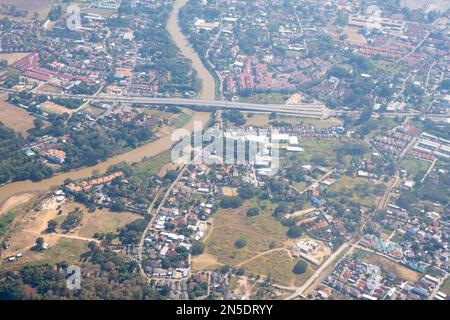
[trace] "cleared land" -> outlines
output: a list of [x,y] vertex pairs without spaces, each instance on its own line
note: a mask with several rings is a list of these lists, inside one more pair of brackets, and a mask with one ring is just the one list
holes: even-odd
[[[8,63],[10,65],[14,63],[24,57],[30,53],[0,53],[0,60],[6,60]],[[2,2],[2,0],[0,0],[0,5]]]
[[419,176],[417,177],[421,177],[425,174],[431,163],[427,161],[413,158],[409,158],[403,161],[402,161],[401,165],[402,169],[404,169],[410,174],[414,177]]
[[[284,247],[287,240],[286,232],[287,228],[283,226],[271,216],[274,205],[268,202],[264,203],[265,207],[258,216],[249,218],[246,214],[247,210],[251,207],[258,207],[256,201],[252,200],[244,202],[244,205],[237,209],[222,209],[217,212],[211,232],[206,242],[206,253],[216,257],[218,263],[234,266],[270,249]],[[241,249],[237,249],[234,244],[239,239],[246,239],[246,246]]]
[[26,10],[28,13],[28,17],[32,17],[34,13],[38,13],[40,18],[46,17],[51,8],[52,4],[56,0],[0,0],[0,4],[13,5],[20,10]]
[[3,124],[9,128],[13,129],[17,133],[19,133],[26,136],[29,129],[34,128],[34,119],[36,118],[31,115],[25,110],[18,107],[14,106],[9,103],[5,101],[5,96],[0,97],[0,120]]
[[86,213],[82,222],[82,226],[77,234],[83,237],[92,238],[96,232],[100,232],[104,233],[111,232],[115,233],[117,229],[124,226],[129,223],[141,218],[143,218],[139,215],[127,212],[112,212],[107,209],[97,210],[93,213]]
[[[385,186],[382,184],[375,184],[366,179],[355,178],[353,177],[343,176],[332,186],[328,188],[327,192],[337,192],[340,196],[344,196],[348,199],[359,203],[366,206],[370,206],[374,204],[377,196],[377,193],[381,195],[383,194]],[[379,187],[380,191],[376,192]]]
[[309,266],[306,272],[300,275],[297,275],[292,272],[294,266],[298,260],[292,258],[288,252],[283,250],[277,250],[261,256],[243,265],[243,266],[247,273],[264,275],[271,279],[276,283],[281,285],[296,286],[300,286],[310,277],[314,270]]
[[[8,263],[7,265],[21,264],[29,262],[43,261],[53,263],[60,261],[65,261],[69,262],[78,260],[81,253],[85,252],[89,241],[97,241],[91,237],[97,232],[101,233],[114,232],[119,228],[130,222],[140,218],[140,216],[132,213],[124,212],[117,213],[108,211],[108,209],[98,210],[90,214],[83,205],[77,203],[71,202],[64,203],[59,207],[55,201],[45,201],[43,210],[23,210],[17,215],[16,222],[10,233],[10,247],[2,252],[2,257],[14,255],[20,252],[23,256],[20,260],[14,263]],[[83,211],[83,218],[79,227],[70,232],[65,233],[58,229],[56,233],[47,233],[46,231],[49,220],[53,219],[57,221],[59,225],[63,222],[67,215],[78,207]],[[50,246],[48,250],[37,252],[32,250],[38,237],[43,237]],[[62,214],[57,214],[60,209]]]
[[354,43],[361,44],[361,45],[366,44],[366,40],[363,36],[359,34],[357,30],[348,28],[345,28],[343,31],[344,34],[347,35],[347,39],[352,42]]
[[54,113],[60,115],[64,114],[65,113],[72,113],[74,110],[69,109],[65,107],[50,101],[47,101],[42,104],[41,103],[41,108],[45,111],[46,111],[50,113]]
[[33,198],[33,194],[29,193],[25,193],[20,195],[14,196],[10,198],[1,205],[0,210],[0,216],[5,214],[11,210],[19,206],[20,205],[24,204],[31,200]]

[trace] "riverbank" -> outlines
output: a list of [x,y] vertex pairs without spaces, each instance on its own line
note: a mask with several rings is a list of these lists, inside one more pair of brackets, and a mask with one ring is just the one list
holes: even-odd
[[167,29],[173,40],[180,50],[181,54],[192,62],[193,69],[196,71],[201,81],[202,87],[200,95],[202,99],[211,100],[215,100],[216,92],[216,81],[195,50],[190,44],[188,40],[182,32],[178,22],[179,11],[186,5],[189,0],[176,0],[174,4],[167,23]]
[[[55,175],[50,178],[42,180],[38,182],[26,181],[20,181],[11,183],[0,187],[0,205],[13,196],[18,194],[43,192],[63,184],[65,180],[69,178],[74,179],[83,179],[92,176],[94,172],[99,173],[105,172],[108,167],[123,162],[131,164],[139,162],[146,158],[155,156],[162,152],[170,150],[176,141],[172,141],[171,134],[167,134],[159,139],[149,143],[130,151],[113,157],[105,161],[94,166]],[[210,116],[209,112],[195,112],[191,120],[182,127],[190,134],[194,129],[194,121],[201,121],[203,129],[206,125]]]

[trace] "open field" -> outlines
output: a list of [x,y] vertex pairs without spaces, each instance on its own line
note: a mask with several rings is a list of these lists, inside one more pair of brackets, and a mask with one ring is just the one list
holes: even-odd
[[370,120],[364,124],[364,130],[367,132],[364,132],[367,139],[371,139],[377,135],[381,134],[395,127],[397,124],[394,120],[389,118],[384,118],[386,119],[376,119],[378,120],[372,119]]
[[249,113],[244,113],[244,118],[246,121],[245,127],[246,126],[259,126],[264,127],[269,125],[269,114],[257,113],[252,113],[252,116],[248,116],[251,114]]
[[171,151],[167,151],[159,154],[158,155],[147,160],[144,160],[136,164],[134,167],[138,176],[143,176],[143,175],[147,176],[154,175],[158,174],[163,168],[167,164],[171,164]]
[[223,187],[222,190],[223,195],[226,196],[234,196],[238,195],[237,188],[225,187]]
[[46,83],[43,84],[35,89],[35,92],[38,93],[43,93],[41,92],[50,93],[61,93],[62,91],[63,90],[59,88],[50,84]]
[[285,122],[290,124],[299,125],[311,125],[317,128],[328,128],[334,126],[342,126],[343,124],[342,120],[335,118],[330,118],[321,120],[317,119],[313,119],[296,117],[291,117],[280,115],[278,115],[276,120],[281,122]]
[[[0,53],[0,60],[6,60],[8,63],[10,65],[21,59],[29,54],[30,53]],[[0,0],[0,5],[2,2],[2,0]]]
[[382,71],[386,72],[390,77],[398,75],[401,71],[402,70],[402,66],[399,65],[392,62],[387,61],[383,60],[372,60],[372,64],[377,68]]
[[362,45],[366,44],[366,40],[363,36],[359,34],[357,30],[348,28],[344,28],[343,32],[346,36],[347,34],[347,40],[349,40],[351,42],[356,43]]
[[419,280],[420,274],[393,261],[389,259],[379,255],[368,252],[364,250],[358,250],[356,254],[360,255],[363,260],[368,263],[376,265],[380,267],[384,270],[388,272],[392,272],[402,279],[415,282]]
[[335,184],[327,189],[327,192],[336,192],[350,200],[354,201],[361,204],[361,205],[368,206],[374,205],[375,201],[377,197],[376,190],[380,189],[379,195],[382,195],[384,191],[385,186],[382,184],[376,184],[366,179],[344,176],[337,180]]
[[71,113],[75,111],[70,109],[55,103],[50,101],[47,101],[41,104],[41,109],[49,113],[52,113],[56,114],[61,115],[65,113]]
[[192,265],[192,270],[193,272],[205,270],[213,270],[222,265],[222,264],[217,261],[216,257],[212,255],[207,253],[200,254],[202,255],[192,257],[191,259]]
[[82,240],[65,238],[58,238],[60,239],[50,240],[51,246],[47,250],[38,252],[36,251],[32,251],[30,246],[23,251],[23,257],[19,260],[13,263],[4,264],[2,267],[6,269],[11,268],[16,268],[21,265],[25,264],[44,263],[55,264],[58,262],[65,262],[71,264],[78,262],[82,253],[88,251],[87,242]]
[[[59,206],[56,202],[50,200],[45,202],[44,210],[23,210],[18,216],[9,236],[10,247],[2,252],[2,257],[14,255],[20,252],[24,256],[16,263],[21,264],[28,262],[42,261],[54,263],[60,261],[74,261],[78,260],[80,254],[84,252],[89,241],[97,241],[91,237],[97,232],[101,233],[114,232],[119,228],[141,217],[138,215],[126,212],[116,213],[110,212],[108,209],[98,210],[92,213],[88,212],[87,208],[80,204],[72,202],[68,202]],[[48,221],[52,219],[56,220],[59,225],[63,222],[67,215],[77,207],[81,209],[83,213],[83,218],[79,227],[70,232],[66,233],[59,230],[55,233],[46,233]],[[48,250],[37,252],[32,250],[38,237],[43,237],[50,246]],[[60,209],[62,214],[57,214]]]
[[406,170],[408,173],[414,177],[419,176],[417,177],[421,177],[424,175],[431,164],[430,162],[423,160],[412,158],[407,158],[401,162],[401,168]]
[[274,251],[259,257],[241,266],[246,270],[247,273],[264,275],[273,280],[276,284],[285,285],[291,285],[300,286],[310,277],[314,270],[309,266],[306,272],[301,275],[297,275],[292,272],[293,268],[297,261],[297,259],[293,259],[287,252],[283,250]]
[[29,129],[34,128],[34,122],[35,117],[31,115],[25,110],[21,108],[12,105],[4,100],[7,97],[3,96],[4,97],[0,97],[0,121],[7,127],[12,129],[16,132],[26,136]]
[[271,94],[255,94],[249,97],[241,97],[240,100],[241,102],[258,103],[267,104],[271,103],[276,104],[284,104],[290,96],[289,94],[273,93],[269,93]]
[[324,166],[328,166],[333,167],[337,165],[338,161],[336,155],[335,148],[341,145],[339,141],[335,139],[329,139],[307,138],[299,137],[299,144],[306,152],[302,152],[300,156],[305,163],[314,162],[322,162],[317,164]]
[[[258,216],[248,218],[246,214],[247,210],[251,207],[258,206],[254,199],[244,202],[244,205],[237,209],[220,209],[215,216],[214,222],[211,233],[205,243],[206,247],[205,252],[216,257],[218,263],[227,264],[232,266],[244,262],[258,254],[273,248],[279,248],[284,246],[287,240],[286,232],[287,228],[283,226],[271,216],[274,205],[267,202],[264,203],[265,207]],[[243,249],[238,249],[233,245],[237,240],[242,238],[245,239],[247,244]]]
[[25,193],[20,195],[14,196],[10,198],[1,205],[0,210],[0,216],[19,206],[20,205],[24,204],[31,200],[33,198],[33,194],[29,193]]
[[87,213],[85,214],[82,222],[82,226],[77,234],[77,235],[88,238],[92,238],[96,232],[106,233],[109,232],[115,233],[117,229],[122,227],[129,223],[142,218],[140,215],[135,214],[127,212],[112,212],[107,209],[99,209],[92,213]]
[[52,5],[56,0],[0,0],[0,4],[13,5],[20,10],[26,10],[28,13],[28,17],[32,17],[34,13],[38,13],[40,18],[45,18],[50,10]]

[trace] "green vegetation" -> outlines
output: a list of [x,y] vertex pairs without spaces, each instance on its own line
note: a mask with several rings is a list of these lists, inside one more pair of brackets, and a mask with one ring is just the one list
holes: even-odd
[[199,255],[203,253],[205,249],[205,245],[201,242],[199,241],[197,241],[193,243],[191,250],[191,254],[194,256],[195,256]]
[[237,196],[225,196],[224,198],[223,196],[220,202],[220,207],[225,209],[232,208],[238,208],[242,205],[243,201],[242,198],[241,198]]
[[405,169],[408,173],[412,175],[414,180],[417,181],[421,179],[423,177],[431,163],[424,160],[417,159],[413,158],[409,158],[407,159],[402,161],[401,164],[401,168]]
[[260,212],[259,208],[250,208],[247,212],[247,216],[249,217],[253,217],[258,215]]
[[83,216],[83,212],[78,208],[75,209],[75,210],[69,213],[66,219],[62,222],[61,227],[61,228],[67,232],[79,226],[82,220]]
[[245,247],[247,243],[246,243],[245,239],[241,239],[243,238],[239,239],[234,243],[234,245],[237,249],[241,249]]
[[52,175],[52,170],[47,166],[41,162],[35,157],[28,157],[21,149],[25,146],[26,142],[23,137],[17,135],[11,130],[7,128],[0,122],[0,184],[12,181],[32,179],[30,180],[37,181],[46,178]]
[[27,264],[22,266],[16,271],[4,271],[0,273],[0,300],[16,300],[31,299],[35,300],[48,299],[79,299],[83,300],[92,299],[96,300],[125,299],[159,299],[164,298],[147,285],[137,272],[137,266],[135,262],[128,262],[112,251],[102,251],[94,244],[89,246],[89,250],[85,247],[82,261],[77,262],[83,272],[83,284],[79,290],[67,290],[66,281],[68,263],[59,261],[55,264],[51,263]]
[[5,214],[1,216],[0,217],[0,238],[6,235],[8,228],[15,218],[17,213],[10,211]]

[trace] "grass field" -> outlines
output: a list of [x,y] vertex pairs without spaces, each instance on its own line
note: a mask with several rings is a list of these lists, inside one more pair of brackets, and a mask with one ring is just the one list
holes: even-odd
[[126,212],[112,212],[107,209],[103,209],[101,210],[97,210],[93,213],[86,213],[83,222],[83,226],[79,229],[78,235],[89,238],[92,238],[95,233],[98,232],[104,233],[111,232],[115,233],[117,229],[126,225],[126,224],[141,218],[143,218],[139,215]]
[[365,123],[364,125],[366,128],[370,128],[368,133],[366,134],[366,138],[370,140],[371,139],[377,135],[381,134],[395,127],[397,124],[394,120],[389,118],[378,120],[380,119],[372,119]]
[[[261,213],[257,216],[249,218],[245,214],[250,207],[258,207],[257,201],[252,199],[246,202],[239,209],[222,209],[217,212],[214,219],[214,224],[210,235],[206,241],[206,253],[216,257],[218,263],[234,266],[274,247],[283,247],[287,239],[286,233],[287,229],[271,216],[271,214],[275,206],[269,202],[263,202],[264,208],[262,208]],[[237,240],[242,238],[245,239],[247,244],[243,249],[238,249],[233,245]]]
[[3,96],[4,97],[0,97],[0,120],[6,127],[10,128],[16,132],[26,136],[29,129],[34,128],[34,121],[35,117],[31,115],[25,110],[21,108],[12,105],[4,100],[7,97]]
[[158,155],[147,160],[144,160],[134,165],[134,167],[136,171],[136,175],[141,176],[146,176],[155,175],[159,173],[165,164],[170,163],[171,161],[171,153],[170,151],[166,151],[159,154]]
[[303,138],[299,138],[299,144],[305,151],[300,154],[301,159],[308,163],[312,160],[318,157],[322,158],[324,162],[327,166],[335,166],[337,163],[336,152],[333,150],[340,145],[339,141],[332,139]]
[[187,124],[192,118],[192,114],[187,113],[183,112],[184,113],[177,114],[177,115],[176,119],[172,120],[172,125],[176,128],[181,128]]
[[284,104],[290,96],[289,94],[271,93],[269,94],[255,94],[249,97],[241,97],[240,100],[241,102],[260,103],[266,104],[270,103],[279,104]]
[[375,184],[365,179],[356,178],[354,177],[344,176],[338,179],[334,185],[330,187],[327,191],[332,192],[336,192],[350,200],[354,201],[361,204],[361,205],[368,206],[374,205],[377,196],[374,190],[380,189],[379,194],[382,195],[384,191],[385,186],[382,184]]
[[7,265],[15,268],[18,266],[25,264],[31,264],[44,263],[55,264],[59,262],[65,262],[70,264],[74,264],[80,260],[80,255],[87,251],[88,251],[88,242],[75,239],[61,238],[55,242],[52,242],[50,247],[47,250],[38,252],[29,250],[28,252],[24,252],[23,258],[14,263]]
[[382,71],[387,73],[387,75],[391,77],[394,76],[398,75],[402,70],[402,68],[399,64],[395,64],[395,63],[383,60],[372,60],[372,64],[378,69]]

